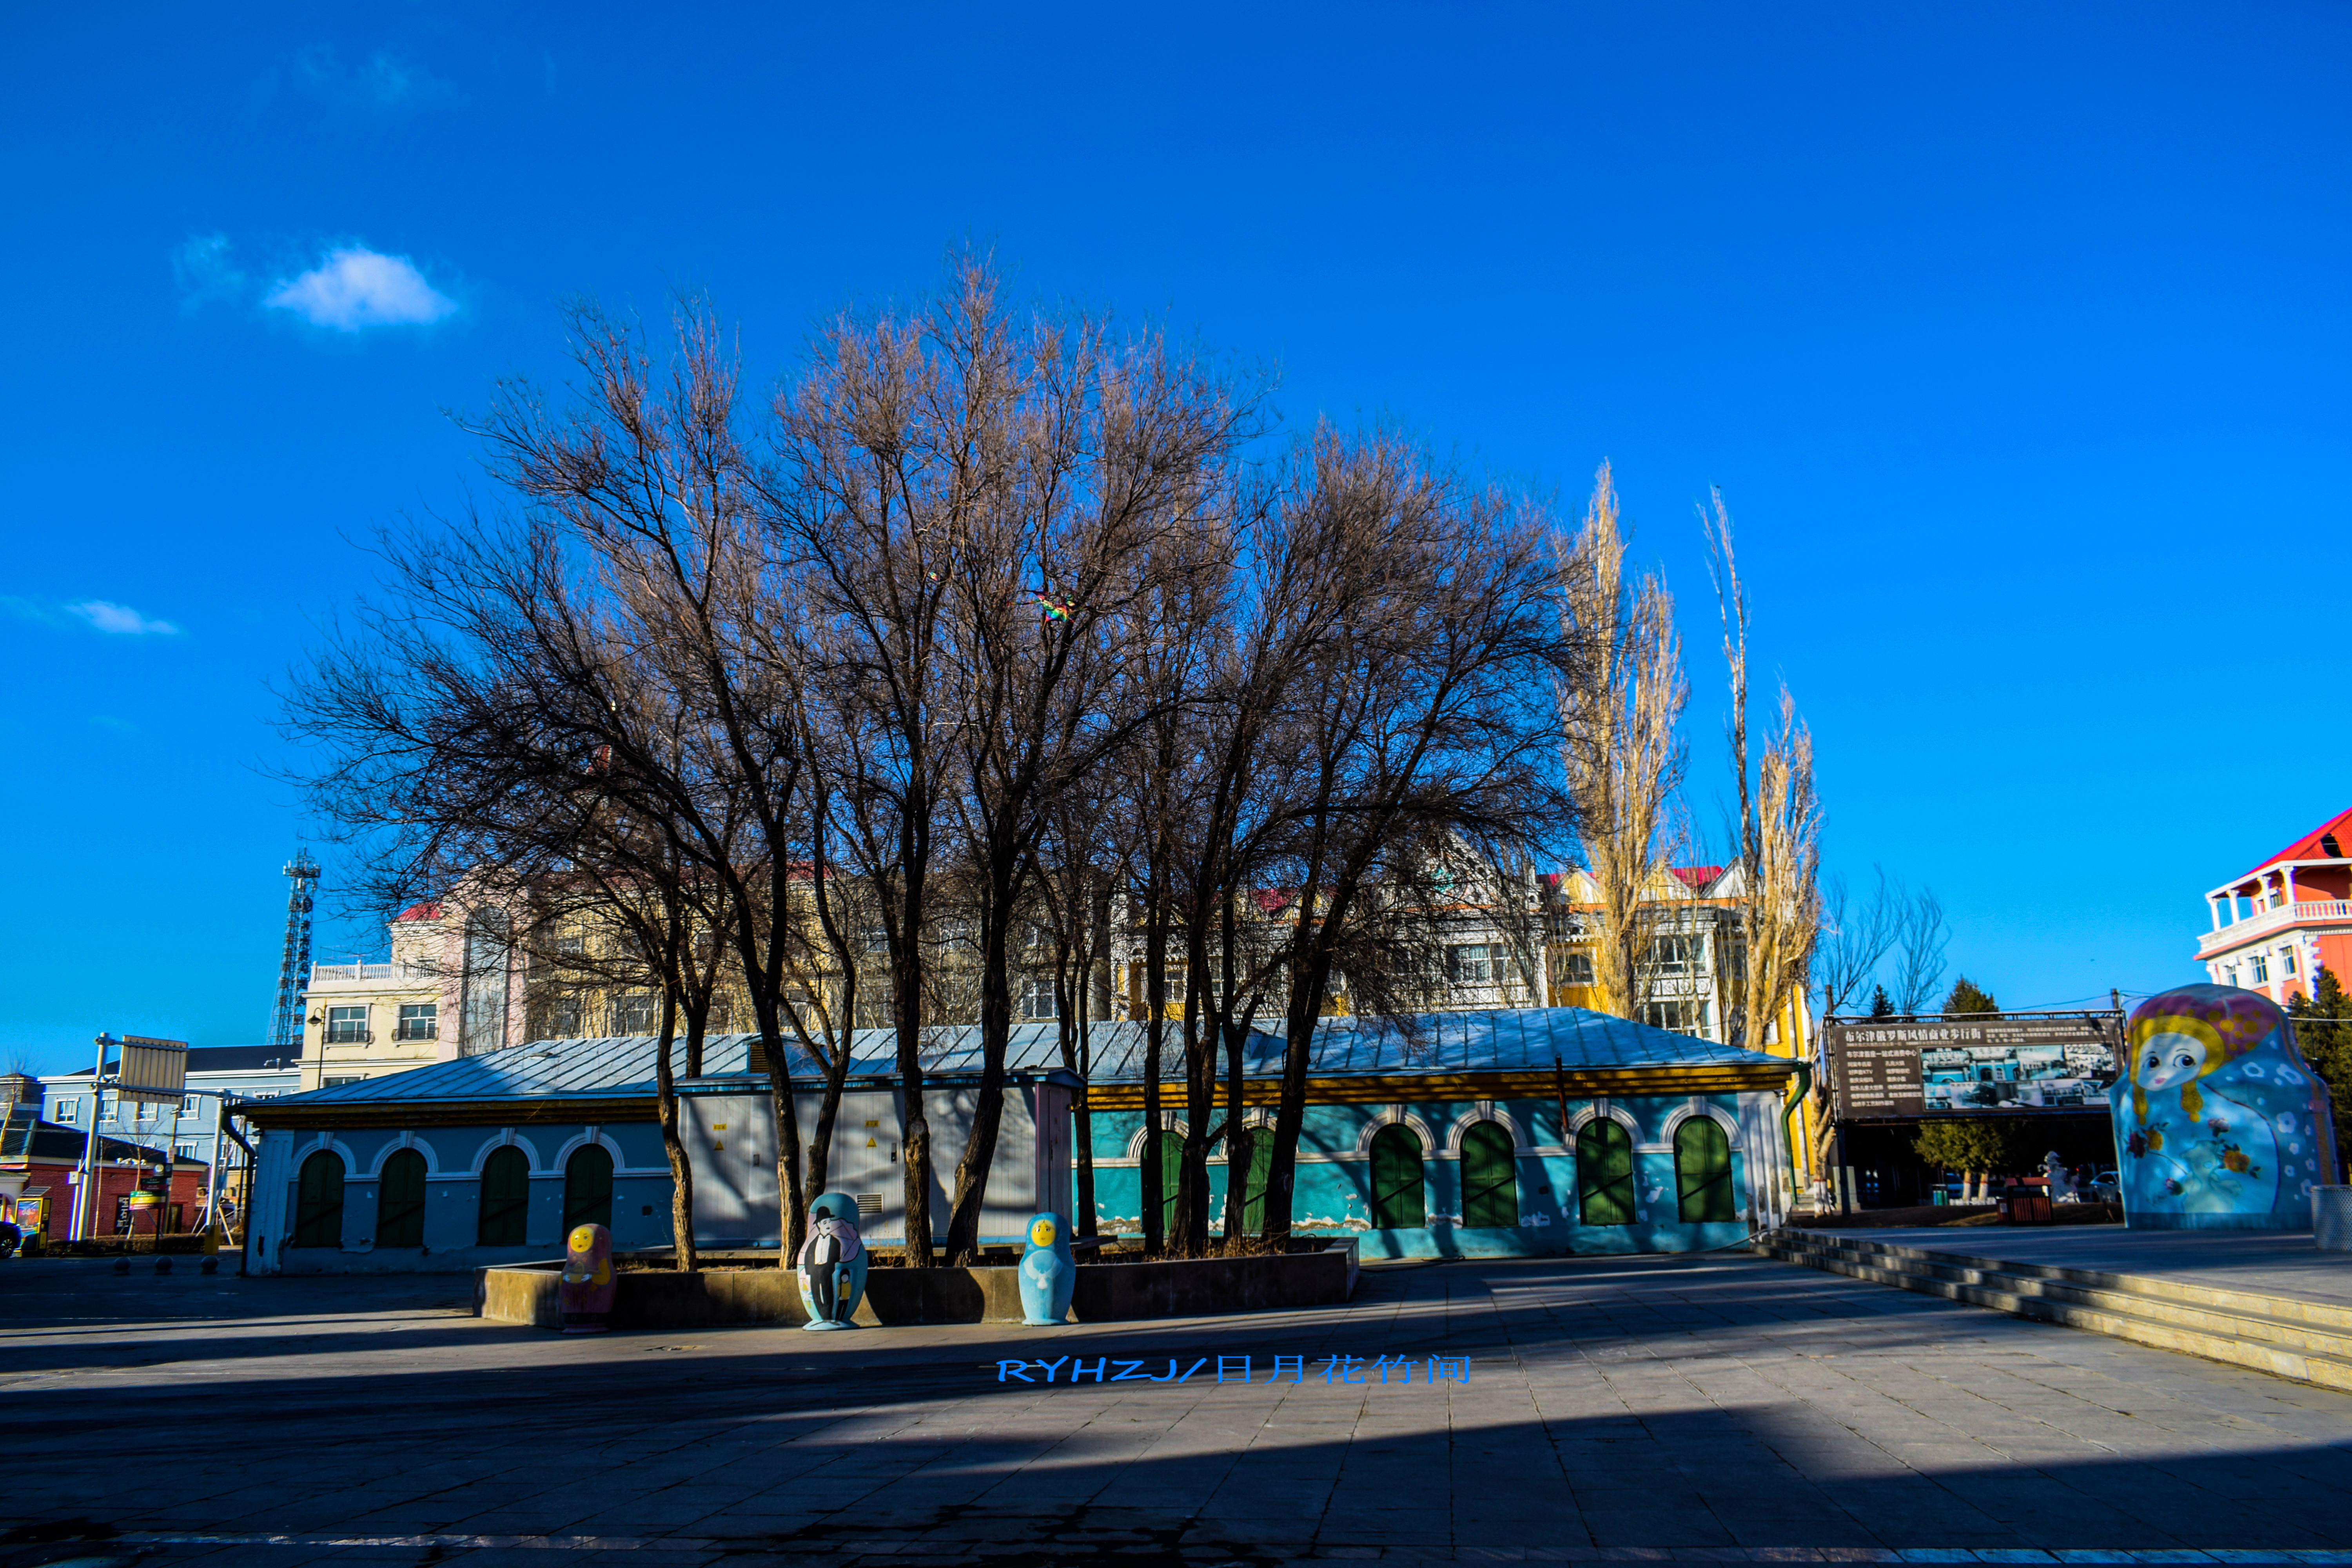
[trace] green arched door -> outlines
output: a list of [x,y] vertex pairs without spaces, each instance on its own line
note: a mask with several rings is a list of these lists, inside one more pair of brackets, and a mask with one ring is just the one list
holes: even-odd
[[1695,1114],[1682,1122],[1675,1131],[1674,1143],[1680,1219],[1685,1223],[1724,1222],[1737,1219],[1727,1138],[1719,1124],[1711,1117]]
[[567,1239],[572,1228],[592,1223],[610,1227],[612,1222],[614,1164],[610,1152],[600,1144],[583,1144],[566,1160],[562,1231]]
[[483,1166],[478,1225],[478,1246],[520,1246],[526,1241],[530,1166],[522,1150],[509,1144],[493,1151]]
[[1381,1229],[1417,1228],[1426,1225],[1422,1143],[1410,1128],[1392,1123],[1381,1129],[1371,1141],[1370,1163],[1371,1184],[1370,1202],[1373,1227]]
[[299,1247],[341,1247],[345,1169],[341,1156],[323,1148],[307,1157],[299,1172],[297,1215],[293,1245]]
[[1460,1165],[1463,1192],[1463,1224],[1465,1228],[1513,1227],[1518,1224],[1519,1216],[1514,1143],[1510,1132],[1496,1121],[1481,1121],[1466,1131],[1462,1141]]
[[387,1158],[379,1177],[375,1247],[422,1247],[426,1173],[424,1154],[414,1149],[397,1150]]
[[1163,1237],[1171,1226],[1176,1210],[1182,1160],[1182,1145],[1181,1137],[1164,1130],[1154,1131],[1148,1140],[1145,1160],[1157,1163],[1160,1184],[1160,1226]]
[[1274,1130],[1269,1126],[1257,1126],[1247,1130],[1245,1140],[1249,1149],[1244,1180],[1243,1222],[1245,1232],[1252,1235],[1262,1234],[1264,1229],[1265,1198],[1273,1153]]
[[1633,1150],[1631,1137],[1622,1125],[1607,1117],[1596,1116],[1586,1123],[1577,1136],[1576,1159],[1581,1223],[1591,1226],[1627,1226],[1633,1221]]

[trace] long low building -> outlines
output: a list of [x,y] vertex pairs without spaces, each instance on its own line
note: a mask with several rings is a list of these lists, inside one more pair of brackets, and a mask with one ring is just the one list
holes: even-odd
[[[1431,1015],[1405,1026],[1327,1018],[1316,1035],[1293,1213],[1299,1231],[1357,1234],[1370,1257],[1692,1250],[1734,1243],[1785,1210],[1790,1061],[1580,1009]],[[659,1247],[670,1242],[671,1181],[655,1118],[654,1040],[639,1037],[541,1042],[240,1108],[262,1128],[248,1262],[259,1272],[457,1268],[552,1254],[570,1226],[591,1219],[610,1225],[619,1248]],[[706,1044],[707,1075],[679,1082],[682,1134],[694,1166],[696,1237],[704,1247],[775,1247],[779,1239],[774,1122],[755,1040],[738,1034]],[[1074,1075],[1063,1066],[1057,1025],[1013,1030],[998,1149],[983,1210],[982,1240],[1016,1242],[1031,1212],[1071,1207]],[[1087,1088],[1097,1230],[1140,1230],[1144,1161],[1160,1160],[1171,1194],[1183,1105],[1181,1083],[1164,1082],[1161,1136],[1143,1125],[1144,1025],[1089,1025]],[[827,1185],[856,1195],[871,1240],[903,1239],[902,1098],[885,1031],[857,1037]],[[978,1106],[978,1029],[952,1026],[927,1037],[925,1111],[933,1139],[933,1233],[944,1231],[949,1181]],[[1271,1123],[1284,1042],[1261,1032],[1246,1047],[1244,1125]],[[817,1107],[814,1063],[794,1058],[795,1118],[809,1137]],[[1261,1207],[1269,1139],[1255,1138],[1249,1175],[1252,1220]],[[1221,1142],[1210,1166],[1213,1226],[1222,1221],[1227,1169]]]
[[[1798,1063],[1582,1009],[1549,1008],[1427,1015],[1403,1026],[1370,1020],[1324,1020],[1313,1040],[1292,1205],[1296,1231],[1357,1234],[1364,1257],[1543,1255],[1696,1250],[1735,1243],[1785,1213],[1790,1190],[1785,1111]],[[1110,1052],[1098,1053],[1089,1097],[1098,1226],[1122,1232],[1141,1227],[1142,1169],[1156,1142],[1164,1203],[1172,1204],[1184,1101],[1181,1083],[1163,1083],[1163,1135],[1154,1141],[1145,1125],[1139,1026],[1122,1026]],[[1243,1212],[1250,1224],[1262,1207],[1285,1040],[1262,1032],[1245,1047],[1244,1122],[1255,1131]],[[1209,1163],[1212,1226],[1223,1228],[1229,1168],[1220,1156]],[[1221,1079],[1213,1121],[1225,1117],[1225,1090]]]

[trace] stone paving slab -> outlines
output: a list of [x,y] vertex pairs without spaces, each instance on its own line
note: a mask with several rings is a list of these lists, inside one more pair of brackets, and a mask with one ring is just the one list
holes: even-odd
[[[583,1337],[485,1323],[450,1309],[465,1280],[121,1279],[75,1264],[11,1265],[0,1278],[0,1423],[12,1439],[0,1568],[118,1556],[126,1563],[743,1563],[1266,1564],[1291,1562],[2352,1562],[2352,1396],[1738,1254],[1688,1258],[1480,1260],[1369,1271],[1354,1303],[1302,1312],[1034,1330],[970,1324],[819,1336],[769,1327]],[[162,1432],[167,1460],[126,1486],[127,1436]],[[1073,1385],[1065,1356],[1107,1371]],[[1002,1361],[1033,1363],[1028,1384],[1006,1376]]]

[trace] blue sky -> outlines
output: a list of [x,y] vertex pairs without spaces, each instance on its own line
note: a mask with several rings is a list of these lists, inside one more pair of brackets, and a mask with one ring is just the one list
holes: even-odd
[[[1933,885],[1954,917],[1953,962],[2016,1005],[2189,979],[2202,891],[2352,801],[2334,653],[2346,531],[2349,11],[2340,6],[1850,7],[904,9],[876,22],[772,9],[409,6],[11,9],[0,16],[0,289],[18,319],[0,400],[0,628],[13,677],[0,691],[0,805],[13,831],[0,908],[0,1052],[46,1070],[80,1063],[98,1028],[238,1044],[267,1024],[298,805],[279,784],[269,684],[371,574],[357,541],[377,523],[457,502],[479,474],[445,410],[481,407],[495,375],[559,368],[558,300],[576,291],[657,312],[674,287],[705,288],[736,318],[756,376],[782,374],[822,315],[925,288],[955,241],[992,244],[1024,289],[1157,319],[1277,375],[1286,422],[1385,417],[1499,475],[1578,498],[1610,458],[1638,535],[1680,594],[1693,659],[1693,796],[1704,824],[1722,794],[1720,664],[1693,503],[1720,483],[1740,524],[1761,665],[1788,679],[1817,736],[1832,865]],[[345,917],[322,927],[321,958],[380,947],[381,928]]]

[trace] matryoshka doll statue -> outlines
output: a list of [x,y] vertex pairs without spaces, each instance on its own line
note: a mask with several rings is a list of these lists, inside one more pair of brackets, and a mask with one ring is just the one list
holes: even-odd
[[611,1235],[604,1226],[591,1223],[576,1226],[568,1237],[565,1263],[559,1279],[559,1297],[563,1317],[564,1333],[593,1333],[607,1331],[616,1288],[611,1256]]
[[2134,1010],[2126,1033],[2130,1058],[2110,1094],[2127,1226],[2141,1228],[2297,1229],[2312,1224],[2312,1189],[2334,1174],[2334,1142],[2328,1093],[2300,1054],[2286,1014],[2264,994],[2225,985],[2185,985],[2150,998]]
[[1027,1248],[1020,1263],[1018,1278],[1026,1324],[1035,1326],[1063,1323],[1071,1306],[1076,1279],[1076,1265],[1065,1222],[1060,1215],[1048,1212],[1035,1215],[1028,1226]]
[[818,1331],[849,1329],[866,1279],[868,1261],[858,1233],[856,1200],[847,1194],[830,1193],[820,1196],[811,1206],[811,1226],[797,1261],[801,1292],[807,1319],[803,1329]]

